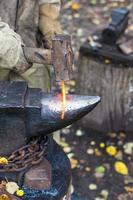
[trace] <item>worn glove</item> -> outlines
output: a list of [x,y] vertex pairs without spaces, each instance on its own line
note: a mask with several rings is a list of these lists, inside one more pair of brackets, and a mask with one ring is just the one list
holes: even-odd
[[9,25],[3,22],[0,22],[0,68],[4,69],[8,69],[16,71],[20,73],[21,73],[27,70],[30,66],[30,65],[26,60],[23,54],[22,45],[22,41],[20,36],[11,29],[10,29]]
[[60,9],[60,4],[52,4],[48,3],[50,4],[44,4],[40,5],[39,10],[39,17],[40,15],[39,22],[39,28],[44,38],[42,39],[44,39],[46,48],[51,48],[52,46],[52,39],[55,33],[56,34],[62,34],[63,32],[61,28],[60,24],[58,20]]

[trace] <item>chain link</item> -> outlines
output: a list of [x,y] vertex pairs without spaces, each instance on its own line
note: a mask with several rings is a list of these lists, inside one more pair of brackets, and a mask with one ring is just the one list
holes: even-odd
[[24,170],[34,165],[38,164],[42,161],[44,156],[46,155],[48,144],[48,137],[46,136],[42,136],[35,138],[28,144],[15,151],[7,158],[9,164],[5,165],[0,164],[0,172],[19,172]]

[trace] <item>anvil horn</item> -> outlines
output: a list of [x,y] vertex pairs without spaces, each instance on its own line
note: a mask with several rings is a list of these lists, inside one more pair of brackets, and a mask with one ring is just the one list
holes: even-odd
[[63,121],[61,118],[62,107],[62,103],[60,95],[50,94],[46,94],[48,95],[43,94],[41,102],[42,106],[41,114],[42,118],[42,125],[39,127],[46,133],[50,133],[54,131],[65,127],[71,124],[77,120],[81,118],[87,114],[99,103],[100,99],[100,97],[96,96],[91,96],[71,95],[67,95],[66,105],[65,110],[65,115]]

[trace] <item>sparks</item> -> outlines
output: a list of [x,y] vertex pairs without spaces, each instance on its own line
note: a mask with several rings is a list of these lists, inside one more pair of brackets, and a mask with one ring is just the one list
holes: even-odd
[[62,106],[61,119],[63,120],[65,115],[66,101],[66,94],[65,83],[63,79],[61,82],[62,99]]

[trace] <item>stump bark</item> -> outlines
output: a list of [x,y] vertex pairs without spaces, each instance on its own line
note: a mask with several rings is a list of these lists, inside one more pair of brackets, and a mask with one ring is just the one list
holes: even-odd
[[79,61],[77,81],[77,86],[76,91],[78,94],[95,95],[99,95],[101,98],[101,102],[91,113],[91,114],[87,116],[82,119],[81,124],[84,128],[88,128],[95,131],[100,132],[116,132],[120,131],[133,132],[133,61],[131,66],[124,66],[122,63],[118,64],[111,62],[110,64],[106,64],[102,61],[93,57],[88,54],[83,54],[85,53],[80,52]]

